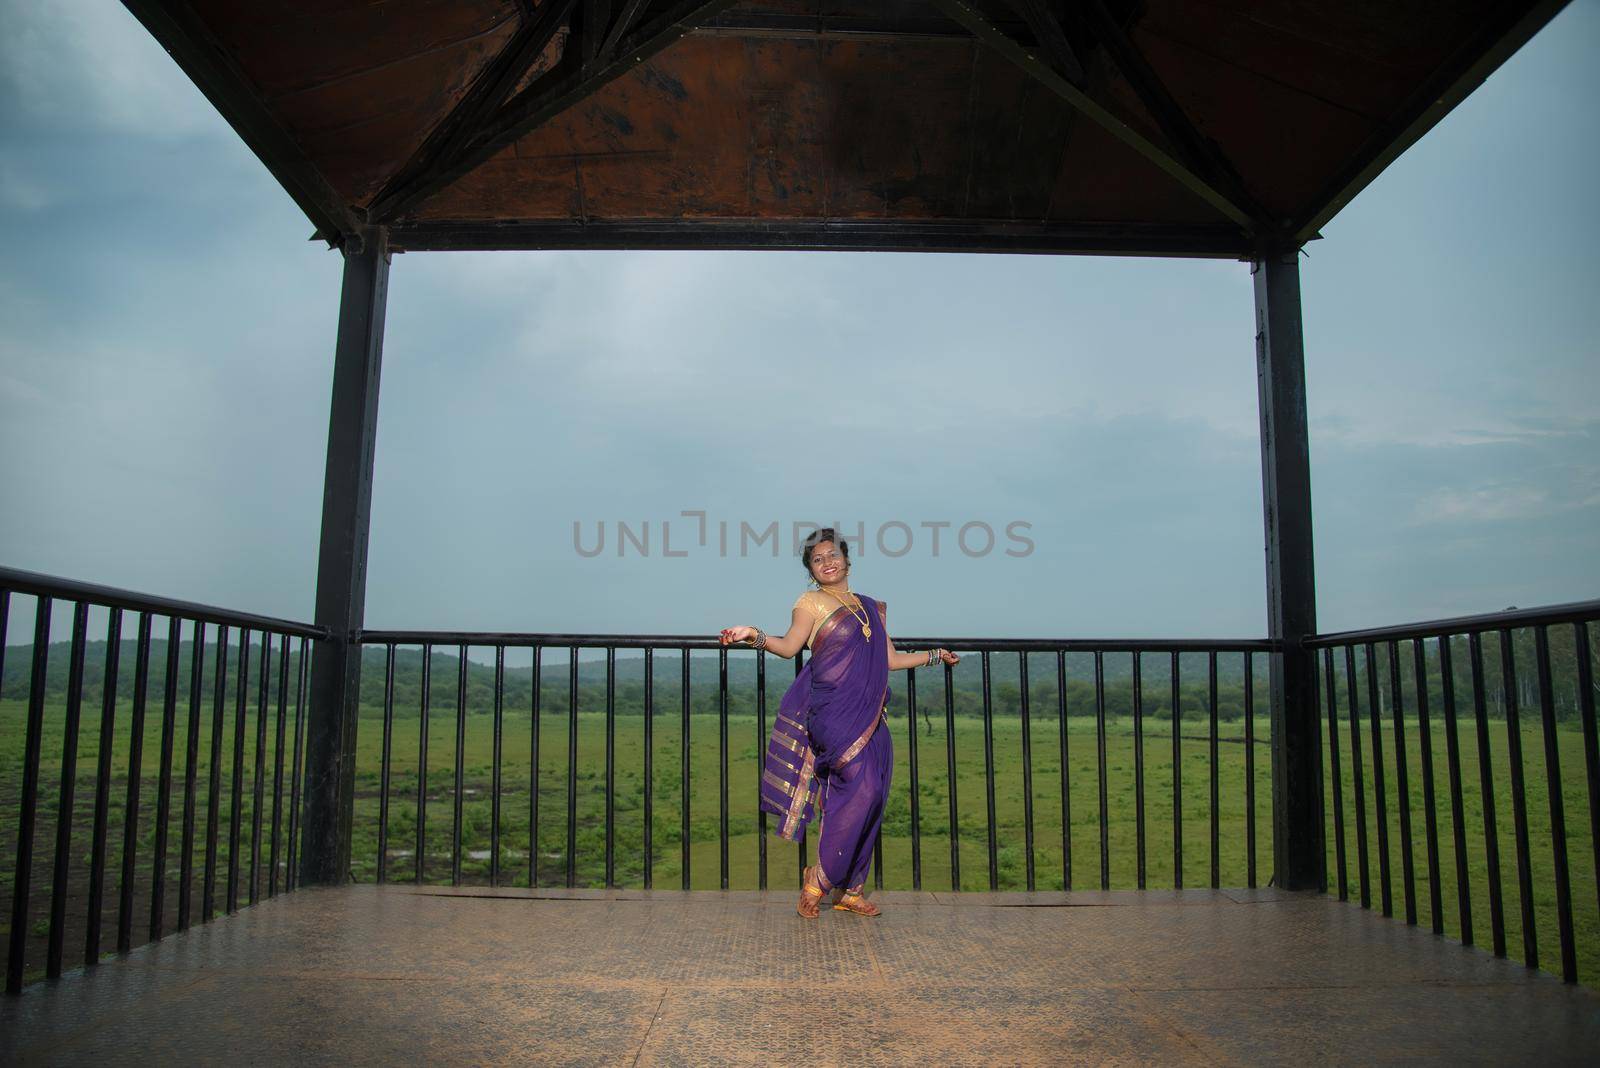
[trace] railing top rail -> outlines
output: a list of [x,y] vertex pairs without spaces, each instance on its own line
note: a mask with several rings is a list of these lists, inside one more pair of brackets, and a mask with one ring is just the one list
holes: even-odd
[[1320,634],[1305,639],[1302,644],[1306,648],[1342,646],[1348,644],[1431,637],[1594,620],[1600,619],[1600,600],[1589,600],[1525,609],[1509,609],[1499,612],[1357,630]]
[[[703,635],[672,635],[477,631],[365,630],[358,632],[357,640],[363,644],[505,646],[652,648],[715,650],[722,648],[717,638]],[[922,637],[901,637],[896,645],[909,649],[937,645],[960,652],[1212,652],[1272,652],[1278,644],[1269,639],[1034,639]]]
[[0,589],[8,590],[66,600],[83,601],[103,606],[244,627],[315,639],[326,637],[326,629],[305,623],[146,594],[7,567],[0,567]]

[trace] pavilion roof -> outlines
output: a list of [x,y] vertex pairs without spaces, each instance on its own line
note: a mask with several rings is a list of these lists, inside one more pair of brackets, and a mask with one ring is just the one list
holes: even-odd
[[126,0],[330,240],[381,223],[399,249],[648,247],[944,249],[1239,256],[1303,242],[1564,6],[1523,0],[541,0]]

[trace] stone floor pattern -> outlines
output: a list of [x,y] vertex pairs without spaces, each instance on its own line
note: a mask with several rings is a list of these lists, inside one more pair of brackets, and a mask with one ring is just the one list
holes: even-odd
[[0,1002],[0,1061],[7,1063],[534,1063],[600,1065],[809,1064],[1234,1064],[1450,1061],[1454,1063],[1595,1063],[1600,1051],[1600,995],[1324,896],[1261,891],[1034,894],[880,893],[884,915],[871,919],[828,910],[811,922],[794,914],[794,894],[489,890],[389,886],[307,890],[275,900]]

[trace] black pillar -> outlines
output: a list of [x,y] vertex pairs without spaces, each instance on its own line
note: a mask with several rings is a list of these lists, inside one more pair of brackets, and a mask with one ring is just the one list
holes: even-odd
[[1257,331],[1256,336],[1269,633],[1283,648],[1270,658],[1270,711],[1272,731],[1273,835],[1276,886],[1287,889],[1319,889],[1324,885],[1321,759],[1313,653],[1300,647],[1301,639],[1316,632],[1311,502],[1302,320],[1297,247],[1261,256],[1253,265]]
[[386,230],[374,229],[345,239],[342,289],[334,368],[314,622],[328,630],[329,638],[313,642],[307,735],[300,883],[309,885],[344,882],[349,871],[360,654],[350,636],[363,625],[370,508],[389,259]]

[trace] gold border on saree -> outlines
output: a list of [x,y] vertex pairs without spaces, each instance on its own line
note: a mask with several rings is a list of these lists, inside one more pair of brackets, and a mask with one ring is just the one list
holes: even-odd
[[868,743],[871,737],[885,717],[886,713],[885,703],[888,687],[886,681],[883,693],[879,696],[880,712],[871,725],[843,752],[838,760],[831,762],[831,766],[835,768],[842,767],[861,752]]
[[802,754],[808,747],[806,744],[775,730],[771,735],[771,739],[786,748],[798,754]]
[[797,774],[801,772],[801,768],[788,762],[780,754],[768,751],[767,756],[772,760],[781,764]]
[[[806,805],[812,801],[815,793],[814,785],[815,757],[814,751],[807,748],[799,778],[792,789],[788,791],[792,800],[779,831],[780,837],[792,840],[796,835],[796,828],[801,821]],[[767,778],[771,773],[764,768],[762,777]]]
[[804,725],[786,714],[779,712],[776,715],[776,719],[789,724],[803,734],[807,733]]

